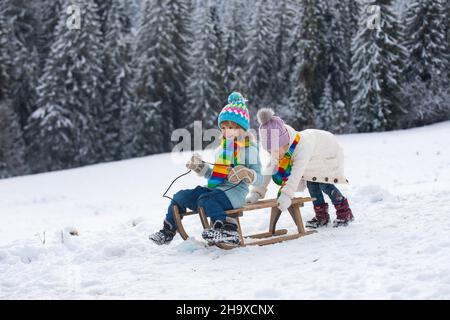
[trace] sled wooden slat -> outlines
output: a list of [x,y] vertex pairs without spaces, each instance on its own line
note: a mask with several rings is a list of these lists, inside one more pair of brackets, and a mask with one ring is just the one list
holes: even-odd
[[[195,215],[200,214],[196,212],[188,211],[190,212],[180,213],[181,218],[182,217],[183,217]],[[231,216],[236,217],[234,216],[239,216],[239,217],[243,216],[242,212],[239,214],[229,214]],[[227,215],[228,213],[228,211],[226,211]]]
[[299,233],[280,237],[272,237],[274,238],[259,241],[253,242],[246,244],[246,246],[258,245],[261,246],[273,244],[285,241],[292,240],[315,233],[317,231],[308,231],[300,235]]
[[299,233],[301,234],[305,233],[304,225],[302,219],[299,207],[295,206],[291,206],[288,210],[297,226],[298,230]]
[[284,235],[288,233],[288,230],[286,229],[279,229],[281,230],[277,230],[274,232],[268,232],[252,235],[247,236],[244,238],[258,239],[262,239],[270,237]]
[[180,213],[180,215],[183,217],[188,216],[195,215],[198,213],[196,212],[188,212],[184,213]]
[[278,221],[280,216],[281,216],[281,212],[277,207],[273,207],[272,209],[271,207],[271,213],[269,225],[269,233],[275,233],[276,225]]
[[189,237],[186,232],[184,228],[182,223],[180,214],[179,209],[177,205],[174,205],[173,208],[173,215],[177,228],[177,230],[180,235],[183,239],[183,240],[187,240]]
[[204,208],[199,208],[199,214],[202,225],[204,229],[206,229],[211,228],[204,210]]
[[[253,204],[248,204],[238,209],[235,209],[226,211],[227,215],[232,215],[242,213],[246,211],[250,211],[262,209],[267,208],[276,208],[277,206],[277,200],[275,199],[270,199],[266,200],[263,200]],[[292,199],[292,205],[298,205],[303,208],[304,203],[307,202],[312,201],[312,198],[301,198],[300,197]]]
[[240,239],[240,246],[243,247],[245,246],[244,236],[243,235],[240,222],[239,218],[237,218],[238,230],[239,235]]
[[[297,232],[288,235],[288,230],[284,229],[276,230],[277,223],[281,215],[281,211],[277,208],[277,199],[273,199],[263,200],[253,204],[247,204],[241,208],[226,211],[227,215],[232,218],[236,219],[238,227],[238,231],[240,239],[240,243],[236,245],[217,244],[216,246],[224,250],[228,250],[240,247],[251,246],[257,245],[262,246],[295,239],[315,233],[317,231],[306,231],[303,222],[300,210],[304,203],[316,200],[312,198],[306,198],[299,197],[292,199],[292,204],[288,210],[297,228]],[[244,236],[242,230],[239,218],[243,216],[245,212],[257,210],[271,207],[269,225],[269,231],[252,235]],[[198,213],[192,212],[180,213],[179,208],[175,205],[173,210],[174,218],[178,231],[185,241],[189,237],[184,228],[182,222],[182,218],[188,216],[196,215]],[[204,208],[199,208],[198,212],[203,228],[211,228],[210,224]],[[253,241],[246,243],[246,239],[257,239],[257,241]]]
[[237,245],[217,244],[216,246],[224,250],[229,250],[234,249],[239,247],[254,246],[258,245],[259,246],[272,245],[270,244],[280,243],[286,241],[293,240],[312,234],[317,232],[314,230],[312,231],[308,231],[303,234],[298,234],[298,233],[285,236],[275,237],[268,239],[252,242],[247,243],[243,245]]

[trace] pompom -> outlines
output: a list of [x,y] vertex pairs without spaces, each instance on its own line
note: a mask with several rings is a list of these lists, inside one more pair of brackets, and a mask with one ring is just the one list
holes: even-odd
[[260,125],[263,125],[270,121],[274,115],[275,114],[273,110],[269,108],[263,108],[259,110],[257,114],[257,118]]
[[245,98],[243,97],[241,93],[237,92],[233,92],[229,97],[228,100],[229,104],[237,104],[241,103],[245,104],[246,102]]

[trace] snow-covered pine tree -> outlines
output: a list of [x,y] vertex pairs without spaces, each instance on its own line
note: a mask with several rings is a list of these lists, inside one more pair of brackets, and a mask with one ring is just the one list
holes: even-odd
[[[336,108],[341,107],[335,111],[332,123],[328,123],[328,128],[333,128],[333,132],[340,133],[346,132],[350,121],[349,114],[351,103],[350,85],[351,47],[351,35],[355,32],[351,29],[352,23],[350,13],[350,6],[354,0],[346,0],[342,1],[337,1],[334,5],[329,7],[330,20],[326,43],[327,51],[329,80],[330,84],[329,92],[323,93],[331,95],[332,103]],[[328,110],[324,110],[322,100],[320,110],[325,111],[324,118],[329,119]],[[320,113],[316,112],[316,117],[323,117]],[[324,100],[328,97],[323,97]]]
[[[124,33],[128,33],[131,31],[132,23],[130,18],[131,10],[131,6],[134,6],[134,0],[94,0],[97,4],[98,10],[98,14],[100,18],[101,28],[103,34],[106,34],[110,28],[109,16],[111,15],[110,11],[115,7],[120,6],[122,11],[124,11],[124,15],[120,17],[120,24]],[[139,15],[135,12],[132,13],[137,16]]]
[[[353,120],[356,130],[361,132],[382,131],[397,128],[400,119],[406,114],[402,106],[400,94],[401,90],[402,74],[404,70],[403,62],[406,58],[406,51],[402,44],[399,21],[391,5],[393,0],[377,0],[363,5],[358,32],[352,43],[352,64]],[[378,28],[368,24],[373,14],[369,9],[369,5],[377,5],[380,9],[380,27]]]
[[326,83],[321,99],[319,106],[314,110],[314,119],[315,127],[319,129],[326,130],[333,132],[336,132],[332,129],[335,115],[334,112],[334,104],[335,104],[333,96],[333,92],[331,82],[331,76],[329,76]]
[[223,3],[223,11],[224,13],[222,18],[223,22],[223,48],[225,69],[224,80],[227,92],[238,91],[242,91],[244,81],[243,77],[244,63],[244,57],[243,53],[246,46],[247,21],[243,2],[240,0],[229,0]]
[[291,90],[286,106],[286,113],[291,115],[296,126],[300,128],[304,128],[313,125],[314,108],[320,103],[321,96],[326,79],[326,75],[325,40],[326,32],[324,18],[324,2],[321,0],[304,0],[302,7],[297,10],[296,21],[299,22],[295,25],[289,47],[290,66],[291,70],[290,79],[290,84]]
[[[109,11],[114,2],[117,2],[118,0],[93,0],[96,4],[98,9],[97,12],[98,14],[101,27],[101,31],[104,35],[106,32],[106,30],[108,26],[108,19]],[[121,1],[123,5],[124,0],[120,0]]]
[[313,125],[314,121],[314,109],[315,109],[310,91],[305,88],[305,83],[302,79],[302,63],[296,63],[291,74],[291,79],[290,81],[291,85],[289,97],[283,107],[279,109],[279,113],[282,118],[289,119],[289,123],[296,128],[304,129]]
[[[357,33],[358,29],[358,22],[360,17],[360,13],[361,7],[360,0],[344,0],[343,2],[347,3],[348,7],[349,20],[350,22],[348,28],[348,29],[351,33],[348,35],[351,39]],[[339,2],[339,0],[336,1]]]
[[40,70],[43,70],[50,51],[51,46],[54,41],[54,35],[55,29],[61,14],[63,14],[60,1],[50,0],[42,0],[36,3],[37,7],[36,9],[39,14],[39,22],[38,26],[39,36],[38,48],[40,64]]
[[438,84],[433,82],[429,83],[420,80],[416,80],[405,84],[403,91],[405,98],[405,104],[411,106],[410,111],[402,121],[403,127],[416,127],[434,123],[440,121],[444,121],[450,119],[450,91],[448,87],[442,85],[442,82]]
[[9,97],[10,83],[11,76],[10,75],[12,63],[12,57],[11,59],[12,52],[10,46],[10,42],[11,36],[10,31],[11,31],[7,24],[1,5],[0,7],[0,101],[7,99]]
[[11,33],[10,44],[12,52],[11,95],[11,100],[13,108],[18,116],[21,127],[25,126],[28,117],[35,108],[36,96],[36,89],[38,78],[39,65],[38,42],[39,36],[38,29],[39,21],[37,17],[36,5],[34,2],[25,0],[4,0],[2,3],[4,10],[4,14],[7,24],[11,29]]
[[103,74],[102,65],[103,39],[100,29],[100,23],[95,2],[87,0],[67,1],[61,0],[63,9],[70,4],[75,4],[79,6],[81,11],[81,29],[69,29],[66,24],[68,16],[62,15],[55,30],[55,42],[52,46],[38,89],[38,109],[30,116],[27,132],[28,141],[33,155],[43,162],[36,161],[36,170],[48,170],[59,169],[92,163],[100,159],[103,149],[98,119],[102,113],[102,93]]
[[0,7],[0,179],[12,176],[26,173],[27,169],[25,161],[25,145],[23,139],[22,131],[17,117],[10,100],[10,77],[11,65],[10,36],[10,29],[6,23],[4,12]]
[[211,5],[209,0],[204,0],[197,9],[193,20],[195,21],[194,30],[196,30],[192,47],[192,60],[193,72],[188,82],[188,89],[187,118],[189,122],[189,128],[193,127],[194,120],[203,120],[203,127],[210,128],[216,127],[217,116],[226,100],[227,94],[225,87],[223,78],[224,70],[224,62],[222,58],[221,43],[218,32],[219,26],[215,7]]
[[[175,89],[172,93],[174,101],[173,110],[173,120],[174,128],[182,128],[187,126],[184,110],[187,97],[187,82],[192,70],[189,59],[191,46],[193,39],[193,33],[191,27],[193,8],[191,0],[168,0],[168,10],[173,13],[174,21],[174,27],[173,40],[176,45],[175,57],[178,62],[176,74],[176,83],[173,84]],[[218,35],[221,31],[217,29],[216,31]],[[218,19],[217,15],[214,19]]]
[[171,135],[174,129],[182,126],[183,108],[186,103],[185,93],[189,69],[187,52],[189,43],[189,26],[185,24],[189,15],[189,7],[185,1],[163,0],[149,0],[144,3],[142,19],[137,38],[136,61],[136,81],[137,107],[138,119],[142,122],[137,125],[136,152],[141,155],[162,152],[171,150]]
[[447,0],[447,24],[446,22],[447,28],[447,39],[448,45],[450,48],[450,0]]
[[105,155],[103,160],[107,161],[118,160],[127,155],[121,147],[126,145],[127,141],[121,134],[128,130],[123,120],[131,106],[134,98],[132,83],[133,77],[133,71],[131,66],[130,18],[124,1],[112,1],[107,9],[108,15],[106,19],[104,39],[105,39],[104,56],[104,106],[100,120],[102,135],[102,139],[105,149]]
[[407,70],[408,83],[405,85],[404,92],[406,99],[405,104],[411,106],[410,114],[405,118],[405,126],[416,126],[428,124],[448,119],[450,115],[450,103],[448,99],[450,95],[449,83],[450,69],[450,47],[446,38],[448,26],[447,5],[447,0],[430,1],[426,0],[420,1],[414,0],[407,8],[404,19],[405,29],[405,43],[410,55]]
[[273,43],[274,33],[274,23],[272,13],[273,3],[269,0],[255,0],[254,16],[251,25],[247,40],[247,45],[244,52],[244,59],[245,63],[244,76],[245,82],[244,87],[246,88],[245,92],[249,98],[252,108],[256,109],[263,106],[271,105],[273,101],[273,97],[271,97],[275,57],[275,52]]
[[0,179],[17,175],[25,174],[28,172],[25,160],[25,153],[26,151],[21,128],[17,117],[11,105],[10,100],[6,99],[0,99]]
[[273,40],[275,51],[275,59],[273,75],[276,75],[276,79],[273,80],[274,84],[272,88],[273,90],[272,95],[274,98],[274,103],[278,105],[282,104],[289,93],[289,86],[285,84],[289,83],[288,77],[289,73],[288,62],[289,64],[288,48],[289,46],[290,34],[296,22],[294,21],[299,4],[299,2],[292,0],[282,0],[277,2],[277,5],[274,9],[274,40]]
[[410,54],[407,67],[409,79],[414,79],[419,76],[422,81],[429,82],[438,78],[447,80],[450,69],[450,48],[446,36],[448,26],[446,0],[414,0],[408,5],[405,17],[405,46]]

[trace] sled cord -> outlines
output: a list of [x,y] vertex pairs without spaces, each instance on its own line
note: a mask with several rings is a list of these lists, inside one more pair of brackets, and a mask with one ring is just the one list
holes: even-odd
[[[162,198],[166,198],[170,200],[174,203],[180,208],[182,207],[172,198],[168,196],[167,195],[167,194],[175,182],[179,179],[187,175],[193,171],[191,170],[189,170],[189,171],[175,178],[164,193]],[[237,184],[235,184],[231,187],[225,190],[222,191],[225,192],[226,192],[231,190],[239,186],[243,181],[241,181]],[[202,160],[203,163],[213,165],[218,165],[220,166],[221,164],[210,163]],[[229,165],[225,165],[223,166],[227,166]],[[238,164],[236,165],[241,165],[239,164]]]
[[179,207],[181,206],[172,198],[168,196],[167,195],[167,194],[173,185],[176,181],[184,176],[188,175],[192,170],[189,170],[189,171],[181,175],[174,179],[163,195],[163,197],[169,199],[173,202]]

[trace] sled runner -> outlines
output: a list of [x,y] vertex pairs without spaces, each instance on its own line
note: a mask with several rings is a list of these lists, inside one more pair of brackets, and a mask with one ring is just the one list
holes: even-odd
[[[215,244],[220,248],[226,250],[241,247],[256,245],[263,246],[299,238],[317,232],[315,231],[305,231],[300,209],[307,202],[312,202],[314,198],[307,198],[297,197],[292,200],[292,205],[288,210],[297,227],[297,232],[288,235],[288,230],[284,229],[276,229],[276,225],[282,212],[277,208],[277,199],[262,200],[253,204],[247,204],[241,208],[226,211],[228,216],[237,220],[238,230],[240,237],[240,245]],[[261,233],[247,236],[243,236],[239,218],[244,216],[244,212],[253,211],[267,208],[271,208],[271,212],[268,232]],[[173,213],[178,232],[184,240],[187,240],[189,237],[184,228],[182,222],[182,218],[188,216],[196,215],[196,212],[191,212],[181,213],[175,204]],[[203,208],[199,208],[199,215],[202,225],[206,229],[211,227],[207,217]]]

